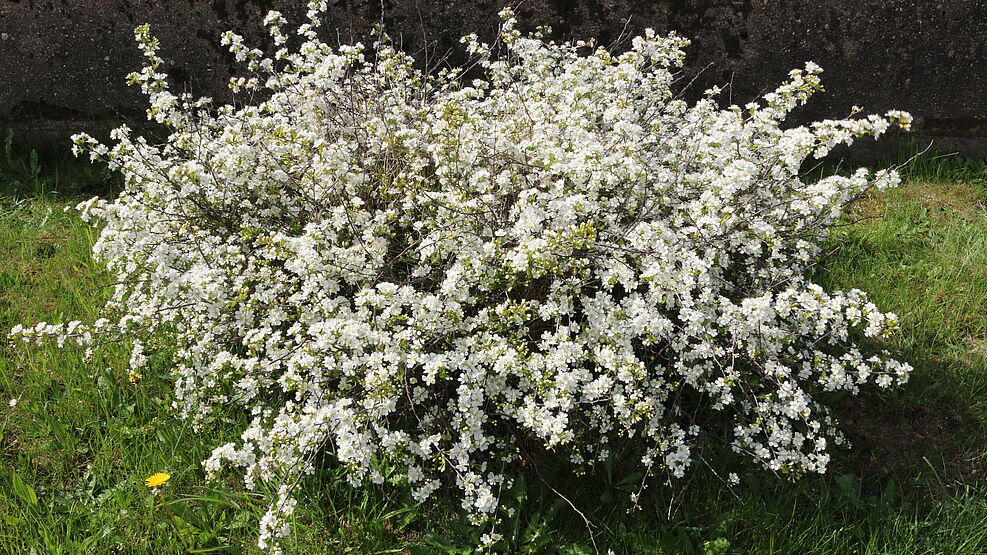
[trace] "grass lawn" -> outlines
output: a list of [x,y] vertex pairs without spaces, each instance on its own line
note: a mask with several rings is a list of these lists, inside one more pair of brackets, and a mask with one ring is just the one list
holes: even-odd
[[[593,553],[584,522],[546,484],[564,492],[595,524],[593,536],[602,552],[631,553],[916,553],[979,554],[987,552],[987,190],[985,174],[927,161],[913,166],[906,186],[857,202],[847,225],[835,234],[816,278],[827,288],[861,288],[882,308],[900,314],[903,331],[885,346],[916,366],[911,381],[901,389],[833,399],[854,449],[836,453],[830,474],[787,481],[752,468],[741,472],[742,484],[731,491],[708,472],[694,473],[678,496],[658,486],[642,495],[644,510],[628,513],[628,493],[618,468],[587,481],[553,472],[548,458],[509,492],[523,508],[500,525],[506,552]],[[213,447],[235,438],[246,422],[236,411],[217,415],[206,430],[197,433],[170,413],[171,389],[165,356],[155,359],[136,383],[130,383],[125,346],[110,347],[85,363],[80,353],[51,347],[13,348],[3,341],[0,350],[0,553],[254,553],[257,523],[266,508],[261,497],[236,483],[205,484],[200,464]],[[109,279],[88,257],[95,231],[61,208],[105,188],[106,174],[76,169],[59,178],[42,173],[36,164],[9,157],[0,163],[0,334],[18,323],[94,318]],[[462,524],[453,501],[417,506],[395,489],[350,489],[328,462],[306,481],[287,553],[468,553],[479,532]],[[156,498],[143,484],[148,475],[163,471],[173,476]],[[710,456],[705,462],[720,473],[738,469],[728,457]]]

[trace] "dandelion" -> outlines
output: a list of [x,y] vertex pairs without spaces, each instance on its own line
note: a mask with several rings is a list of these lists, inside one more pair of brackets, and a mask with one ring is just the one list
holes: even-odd
[[166,473],[160,472],[152,475],[145,481],[145,485],[150,488],[154,488],[159,487],[166,483],[170,479],[170,475]]
[[133,372],[135,373],[131,373],[128,377],[128,381],[132,384],[137,384],[141,378],[142,377],[140,373],[139,373]]
[[168,515],[179,539],[186,551],[188,550],[188,545],[177,522],[176,518],[168,502],[158,488],[166,483],[170,478],[170,474],[159,472],[152,475],[146,479],[145,484],[148,488],[151,488],[152,492],[155,496],[160,496],[160,506]]

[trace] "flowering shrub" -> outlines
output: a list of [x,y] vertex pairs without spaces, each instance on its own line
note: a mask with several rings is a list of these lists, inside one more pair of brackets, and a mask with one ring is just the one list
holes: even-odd
[[270,59],[229,32],[222,39],[252,73],[232,81],[233,90],[255,91],[262,103],[219,106],[169,92],[148,27],[136,30],[149,64],[131,77],[150,97],[149,117],[173,130],[164,144],[155,145],[118,128],[111,148],[78,134],[76,144],[124,173],[127,188],[113,201],[94,199],[78,205],[84,217],[103,223],[94,253],[118,278],[103,318],[93,323],[41,324],[11,332],[27,341],[49,337],[90,347],[117,333],[134,338],[130,375],[145,365],[144,346],[174,348],[175,409],[199,424],[221,405],[241,405],[253,418],[238,442],[218,446],[204,465],[209,475],[238,467],[251,488],[257,480],[283,484],[261,523],[259,546],[275,548],[294,506],[291,486],[322,452],[346,467],[351,483],[401,481],[423,502],[444,482],[459,488],[464,508],[479,522],[494,517],[511,469],[529,446],[564,452],[577,470],[587,470],[625,442],[638,443],[644,474],[683,476],[705,440],[726,441],[752,461],[779,472],[824,472],[830,446],[843,440],[819,394],[906,381],[910,368],[885,354],[866,354],[856,342],[894,331],[897,317],[880,311],[861,291],[827,292],[806,277],[824,238],[848,202],[871,189],[897,185],[896,173],[859,171],[806,184],[798,175],[803,161],[863,135],[881,136],[893,123],[907,128],[911,117],[904,112],[781,128],[786,115],[820,89],[819,68],[811,63],[757,103],[719,108],[714,89],[692,106],[672,96],[673,70],[681,65],[686,39],[647,32],[619,56],[582,42],[557,44],[519,32],[507,11],[496,48],[469,36],[463,40],[483,75],[470,81],[453,69],[425,75],[381,36],[369,52],[360,44],[332,49],[315,37],[321,2],[315,2],[292,50],[279,13],[265,19],[278,50]]

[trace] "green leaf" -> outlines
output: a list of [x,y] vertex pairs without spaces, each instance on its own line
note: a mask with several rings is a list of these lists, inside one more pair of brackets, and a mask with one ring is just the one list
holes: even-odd
[[854,507],[859,507],[861,503],[860,500],[857,478],[852,474],[842,474],[844,475],[837,476],[835,480],[837,484],[842,497],[851,503]]
[[26,504],[30,506],[36,506],[38,503],[38,498],[33,488],[24,482],[22,478],[17,474],[12,474],[12,488],[15,495]]
[[729,551],[730,543],[725,537],[720,537],[713,540],[704,542],[703,547],[703,551],[704,555],[724,555]]

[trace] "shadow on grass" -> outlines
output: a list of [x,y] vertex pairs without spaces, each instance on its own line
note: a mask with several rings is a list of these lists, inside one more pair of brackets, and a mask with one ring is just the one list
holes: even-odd
[[111,196],[122,189],[122,178],[109,169],[105,163],[92,163],[86,155],[79,158],[72,155],[67,144],[62,148],[55,146],[31,148],[18,144],[12,131],[7,130],[0,140],[0,195],[12,201],[45,196],[65,198],[100,196]]

